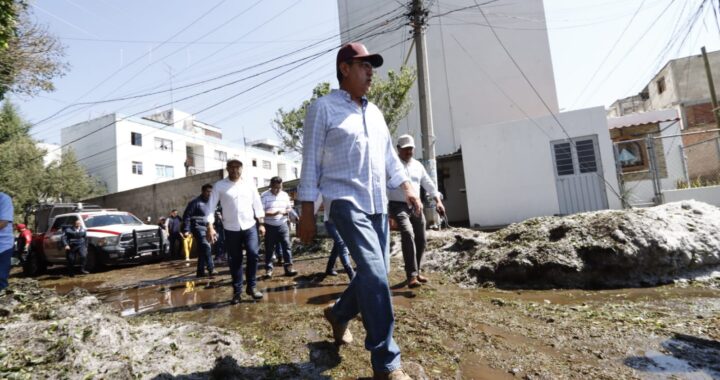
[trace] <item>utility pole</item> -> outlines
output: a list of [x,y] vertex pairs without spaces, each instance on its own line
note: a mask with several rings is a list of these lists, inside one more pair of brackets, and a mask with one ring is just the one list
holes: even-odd
[[716,93],[709,61],[707,55],[704,45],[701,49],[701,51],[704,61],[706,73],[708,81],[710,94],[711,98],[712,108],[712,112],[715,119],[717,128],[720,128],[720,113],[718,109],[718,103]]
[[423,161],[430,177],[437,185],[437,167],[435,155],[435,140],[432,116],[431,101],[427,59],[426,50],[425,28],[427,23],[428,10],[423,6],[423,0],[413,0],[411,19],[414,30],[414,43],[416,47],[417,74],[419,97],[419,104],[422,144],[423,148]]

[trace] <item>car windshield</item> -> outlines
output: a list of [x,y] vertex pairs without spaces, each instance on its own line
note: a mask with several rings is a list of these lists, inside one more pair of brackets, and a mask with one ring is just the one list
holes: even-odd
[[100,215],[90,216],[85,220],[85,224],[87,228],[98,227],[110,225],[122,224],[127,225],[142,225],[143,223],[133,215],[125,214],[108,214],[104,215]]

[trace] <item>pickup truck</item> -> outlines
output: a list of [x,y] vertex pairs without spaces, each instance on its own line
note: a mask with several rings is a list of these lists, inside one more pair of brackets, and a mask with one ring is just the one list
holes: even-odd
[[79,219],[87,232],[88,254],[86,262],[86,269],[91,272],[102,269],[105,265],[134,261],[146,257],[160,259],[165,257],[166,251],[161,230],[156,226],[145,224],[131,213],[109,209],[102,209],[95,207],[84,207],[80,204],[70,212],[66,209],[60,208],[60,212],[65,213],[49,212],[49,223],[40,223],[36,218],[36,226],[41,229],[45,227],[44,232],[36,232],[27,257],[23,258],[23,270],[25,274],[32,276],[43,273],[49,265],[66,265],[67,261],[64,247],[61,242],[64,229],[73,225]]

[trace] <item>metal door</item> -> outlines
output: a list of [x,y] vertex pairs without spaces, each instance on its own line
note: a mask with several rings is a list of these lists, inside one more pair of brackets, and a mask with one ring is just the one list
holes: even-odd
[[607,194],[605,190],[605,184],[596,135],[574,138],[570,140],[560,140],[551,142],[553,159],[555,169],[556,185],[561,216],[582,212],[599,210],[608,208]]

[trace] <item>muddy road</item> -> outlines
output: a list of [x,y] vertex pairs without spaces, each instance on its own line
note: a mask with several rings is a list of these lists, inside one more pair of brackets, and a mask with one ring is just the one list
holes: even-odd
[[[277,274],[271,279],[259,279],[258,288],[266,294],[262,301],[254,302],[245,297],[239,305],[231,306],[228,266],[219,266],[220,275],[214,278],[195,279],[195,262],[177,261],[112,268],[105,272],[67,278],[61,269],[52,269],[35,284],[14,273],[15,292],[0,296],[0,377],[15,378],[269,378],[313,378],[352,379],[372,375],[360,320],[350,324],[356,342],[337,351],[331,343],[330,329],[321,316],[322,307],[340,294],[348,282],[344,273],[332,278],[323,275],[327,252],[326,248],[296,257],[297,278],[288,278]],[[394,256],[391,280],[396,319],[396,338],[403,351],[403,362],[416,378],[443,379],[665,379],[720,379],[720,280],[683,282],[661,287],[593,291],[583,290],[540,290],[462,289],[447,274],[429,273],[430,283],[412,290],[405,287],[401,259]]]

